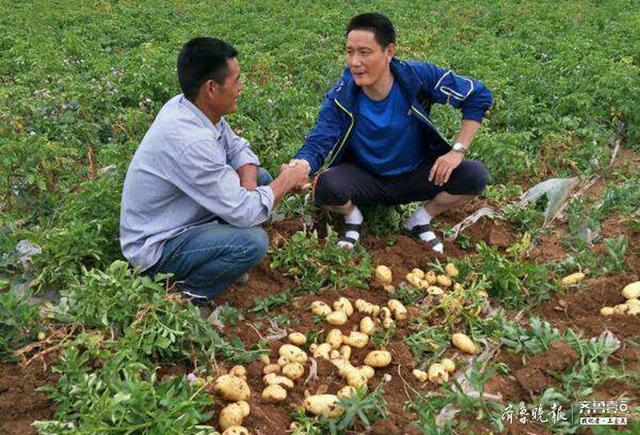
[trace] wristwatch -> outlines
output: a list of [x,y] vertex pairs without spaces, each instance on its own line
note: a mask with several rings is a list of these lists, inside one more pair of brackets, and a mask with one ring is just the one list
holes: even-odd
[[463,155],[464,155],[467,150],[467,147],[466,147],[462,144],[458,142],[452,146],[453,151],[457,152]]

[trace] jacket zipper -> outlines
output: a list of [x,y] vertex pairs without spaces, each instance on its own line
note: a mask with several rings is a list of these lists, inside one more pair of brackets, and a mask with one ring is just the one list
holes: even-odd
[[343,137],[342,136],[342,141],[339,146],[337,145],[340,140],[339,138],[332,152],[331,158],[326,167],[330,167],[344,145],[349,136],[354,125],[354,118],[352,114],[344,108],[340,102],[336,99],[334,99],[334,103],[350,117],[351,123],[347,131]]
[[412,104],[411,109],[418,115],[429,125],[444,142],[448,144],[448,142],[446,141],[438,130],[428,118],[413,105]]

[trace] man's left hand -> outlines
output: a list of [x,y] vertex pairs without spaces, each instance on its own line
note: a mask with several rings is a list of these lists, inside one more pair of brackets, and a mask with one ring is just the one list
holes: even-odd
[[453,170],[459,166],[463,159],[463,155],[460,153],[455,151],[451,151],[439,157],[433,165],[429,175],[429,180],[438,186],[442,186],[447,183]]

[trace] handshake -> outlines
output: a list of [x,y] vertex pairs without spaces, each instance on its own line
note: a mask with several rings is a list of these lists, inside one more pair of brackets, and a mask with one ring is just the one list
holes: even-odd
[[280,165],[280,173],[279,177],[285,177],[287,180],[290,187],[290,191],[300,192],[311,188],[311,184],[309,181],[310,165],[306,160],[298,159],[292,159],[289,163]]

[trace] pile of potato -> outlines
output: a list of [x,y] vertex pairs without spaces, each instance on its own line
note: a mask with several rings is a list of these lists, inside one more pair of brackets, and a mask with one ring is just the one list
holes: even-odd
[[248,430],[242,426],[244,418],[248,416],[250,412],[250,407],[247,401],[249,400],[251,394],[250,389],[246,381],[246,369],[242,366],[234,366],[228,374],[218,377],[215,382],[213,387],[215,392],[219,394],[224,399],[233,402],[222,409],[219,418],[219,425],[223,431],[223,435],[232,435],[249,434]]
[[640,280],[626,285],[622,291],[622,295],[627,299],[625,303],[617,305],[613,307],[605,307],[601,308],[600,312],[602,316],[621,315],[636,315],[640,314]]

